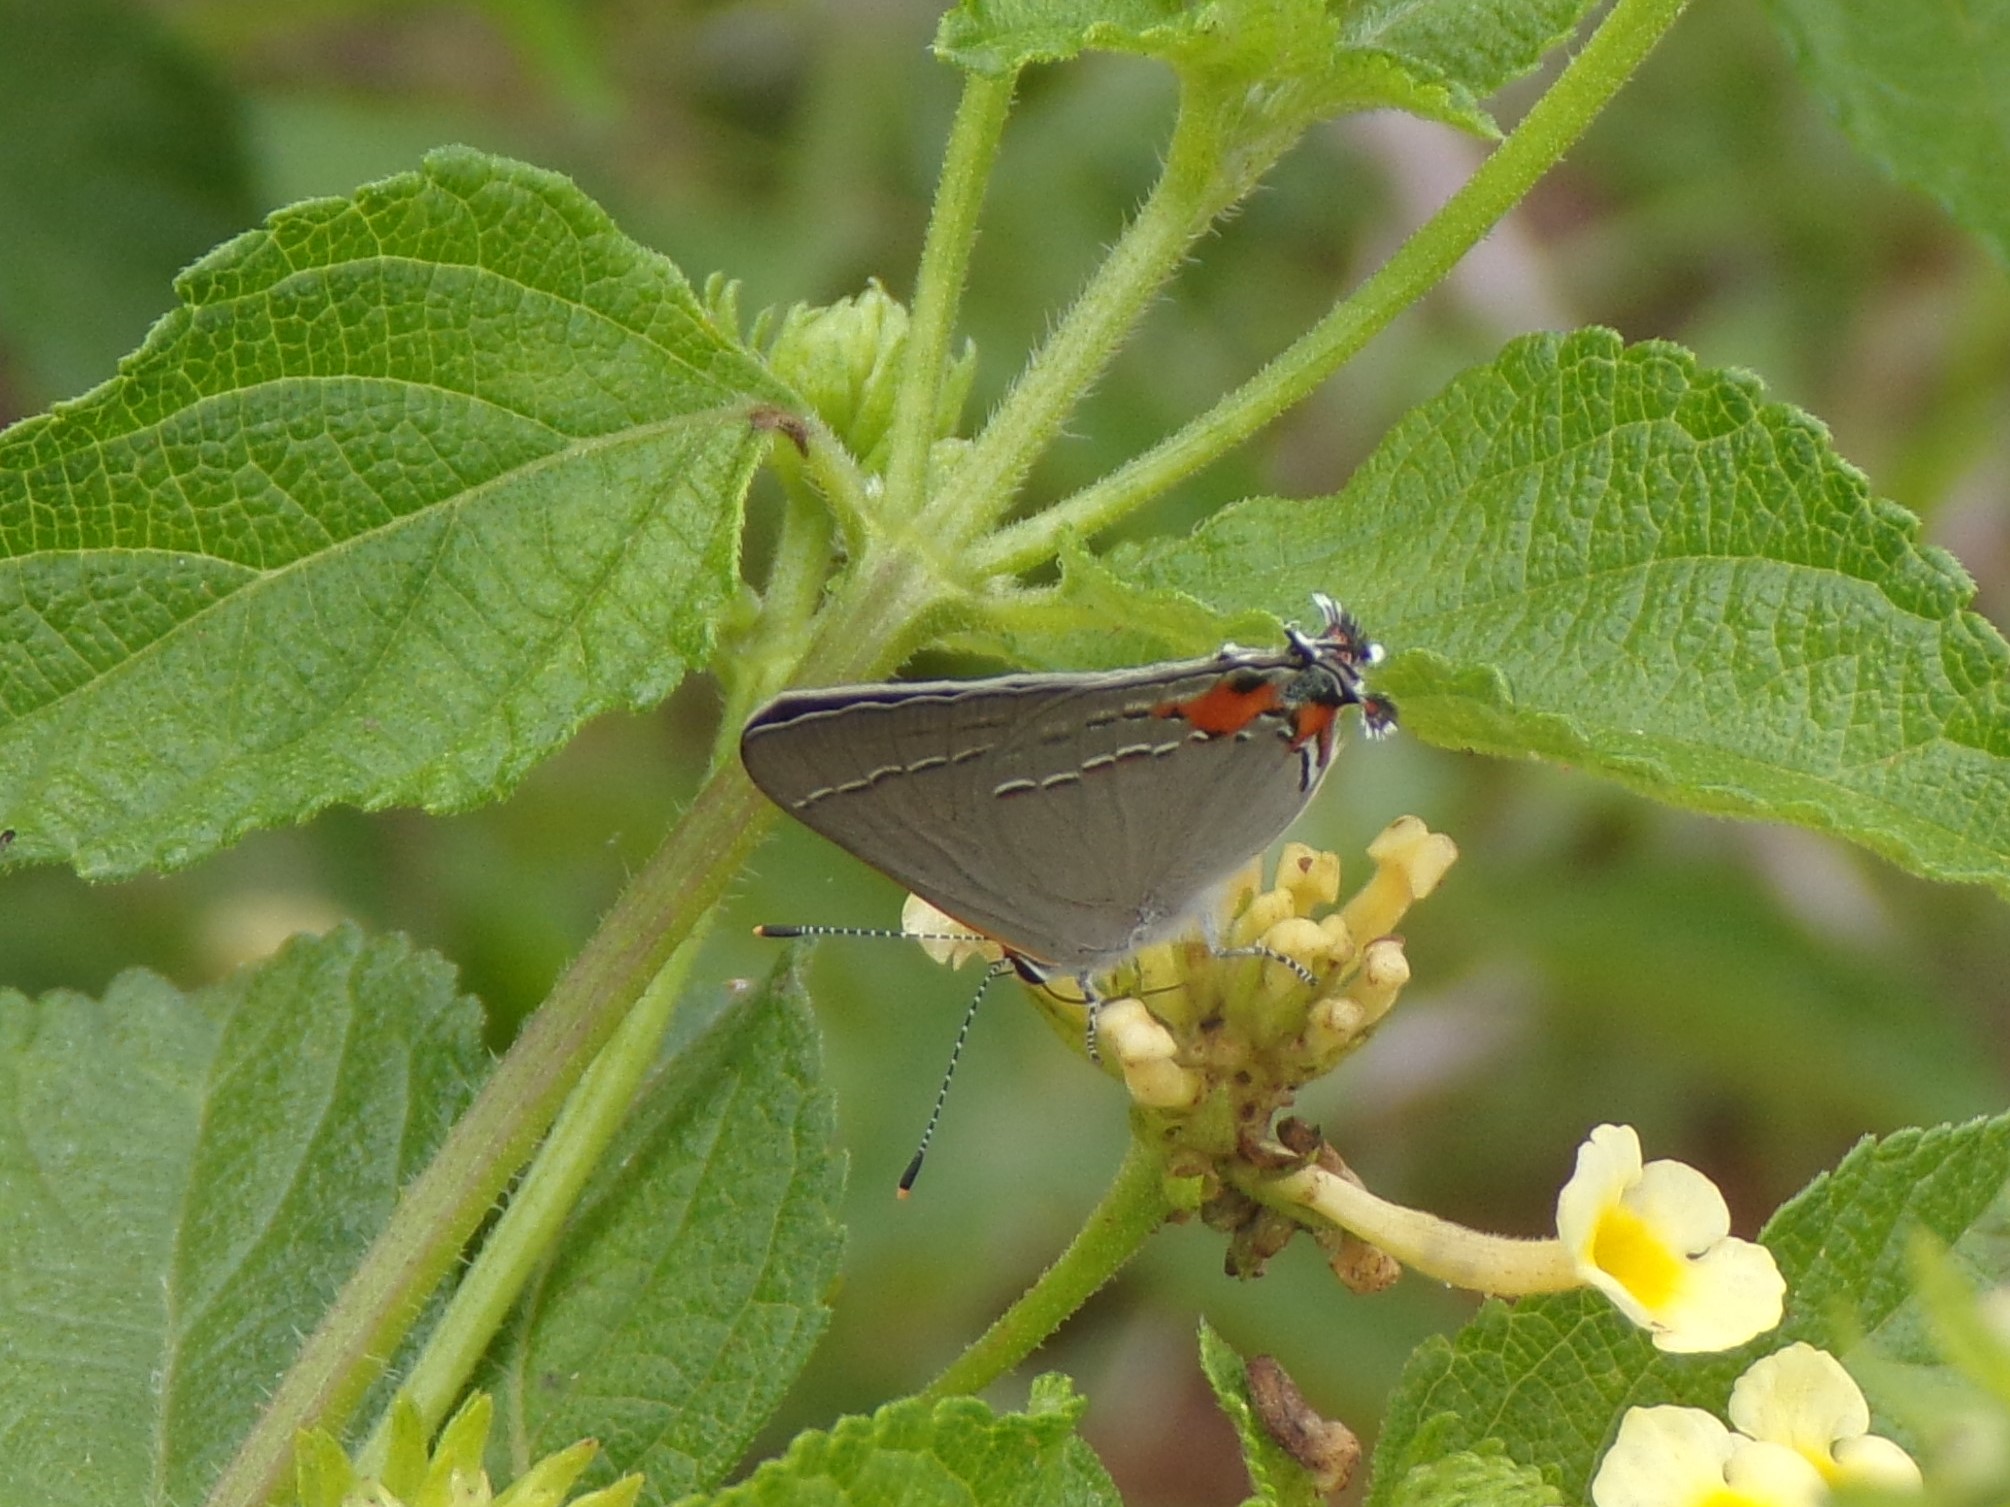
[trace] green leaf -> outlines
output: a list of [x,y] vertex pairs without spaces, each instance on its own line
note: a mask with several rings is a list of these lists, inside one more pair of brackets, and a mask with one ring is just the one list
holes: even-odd
[[1672,1369],[1663,1362],[1645,1335],[1619,1316],[1602,1296],[1578,1291],[1557,1297],[1524,1300],[1512,1308],[1491,1300],[1455,1338],[1430,1340],[1413,1354],[1390,1404],[1372,1461],[1370,1507],[1393,1504],[1413,1473],[1446,1457],[1473,1450],[1504,1450],[1508,1460],[1536,1470],[1566,1501],[1584,1501],[1591,1473],[1627,1406],[1672,1402],[1720,1408],[1741,1366],[1720,1356],[1684,1357]]
[[603,1451],[583,1480],[595,1486],[631,1470],[647,1475],[646,1501],[657,1502],[715,1484],[735,1465],[810,1353],[828,1318],[827,1293],[838,1277],[843,1235],[836,1219],[843,1179],[832,1104],[820,1081],[817,1034],[798,980],[791,972],[722,1016],[641,1093],[636,1114],[572,1217],[558,1257],[526,1296],[496,1380],[514,1460],[497,1478],[519,1475],[533,1459],[586,1436],[600,1439]]
[[1625,1408],[1675,1402],[1723,1414],[1731,1384],[1754,1359],[1803,1340],[1841,1356],[1872,1361],[1855,1369],[1877,1411],[1879,1368],[1902,1362],[1912,1383],[1944,1370],[1915,1290],[1910,1244],[1922,1232],[1951,1247],[1983,1286],[2010,1279],[2010,1250],[2000,1237],[2010,1192],[2010,1117],[1864,1140],[1842,1163],[1784,1206],[1761,1234],[1788,1281],[1788,1310],[1781,1326],[1738,1351],[1712,1356],[1665,1356],[1597,1295],[1585,1292],[1522,1301],[1512,1308],[1493,1301],[1455,1339],[1430,1342],[1413,1356],[1391,1405],[1375,1456],[1371,1505],[1392,1504],[1411,1472],[1457,1450],[1500,1447],[1511,1460],[1540,1469],[1566,1500],[1580,1501]]
[[295,205],[190,269],[176,285],[182,301],[109,385],[0,436],[0,825],[19,829],[18,856],[67,859],[92,878],[189,863],[255,826],[296,821],[333,802],[459,808],[497,795],[597,711],[654,703],[705,655],[736,578],[740,502],[765,438],[746,423],[748,398],[787,396],[706,314],[674,267],[623,237],[601,210],[557,176],[457,148],[347,199]]
[[[2010,1440],[2010,1339],[1995,1311],[2000,1310],[1999,1286],[1986,1279],[1976,1282],[1961,1272],[1959,1258],[1922,1234],[1910,1242],[1917,1304],[1930,1334],[1934,1363],[1924,1368],[1863,1350],[1853,1357],[1853,1373],[1878,1406],[1882,1434],[1908,1441],[1930,1484],[1949,1489],[1927,1501],[1953,1506],[2010,1500],[2010,1458],[2001,1447],[1975,1448],[1975,1440]],[[1848,1501],[1845,1507],[1896,1507],[1897,1496]]]
[[14,365],[46,397],[76,392],[106,377],[169,303],[168,283],[178,270],[254,218],[249,161],[234,97],[199,62],[176,46],[153,12],[128,0],[0,0],[0,214],[0,327]]
[[1569,37],[1593,6],[1590,0],[1398,0],[1357,0],[1344,5],[1343,40],[1348,49],[1386,55],[1417,77],[1435,76],[1477,99],[1485,97],[1536,68],[1547,53]]
[[1257,499],[1225,510],[1192,536],[1112,552],[1111,569],[1145,589],[1179,589],[1226,609],[1260,605],[1302,617],[1311,590],[1338,595],[1395,654],[1376,681],[1399,702],[1407,729],[1432,743],[1508,756],[1542,756],[1602,774],[1647,795],[1703,811],[1787,821],[1848,837],[1925,876],[2010,888],[2010,648],[1968,605],[1973,584],[1946,552],[1919,544],[1917,519],[1871,493],[1812,418],[1763,399],[1750,376],[1699,370],[1687,353],[1659,342],[1628,347],[1606,330],[1516,340],[1494,364],[1467,372],[1398,425],[1340,494],[1316,500]]
[[1828,104],[1858,148],[1898,178],[1931,194],[1959,222],[1984,239],[2000,259],[2010,263],[2010,203],[2002,188],[2010,173],[2010,117],[2003,109],[2003,80],[2010,75],[2010,0],[1771,0],[1771,7],[1810,86]]
[[470,1098],[484,1067],[478,1007],[455,994],[451,969],[398,937],[371,941],[347,926],[323,938],[298,938],[270,960],[190,996],[144,971],[120,975],[101,1002],[61,992],[35,1000],[0,991],[0,1124],[0,1392],[14,1425],[0,1431],[0,1480],[30,1484],[37,1507],[198,1502],[396,1201]]
[[1563,1497],[1532,1468],[1516,1465],[1497,1451],[1456,1453],[1413,1468],[1396,1487],[1391,1507],[1562,1507]]
[[1839,1352],[1862,1339],[1887,1358],[1933,1366],[1940,1363],[1920,1303],[1910,1246],[1923,1233],[1949,1248],[1971,1278],[1986,1287],[2010,1281],[2010,1247],[2001,1239],[2006,1215],[2010,1215],[2010,1115],[1953,1126],[1901,1131],[1880,1140],[1864,1139],[1832,1172],[1817,1178],[1770,1221],[1763,1236],[1790,1283],[1789,1338],[1805,1339]]
[[1160,58],[1183,70],[1219,72],[1254,81],[1293,84],[1304,92],[1298,107],[1307,120],[1352,109],[1399,108],[1488,135],[1495,128],[1476,102],[1537,65],[1546,52],[1570,34],[1590,7],[1589,0],[1372,0],[1336,6],[1324,0],[1220,0],[1182,5],[1163,0],[965,0],[942,21],[935,47],[940,55],[978,73],[1003,74],[1032,63],[1064,60],[1092,48]]
[[1217,1401],[1235,1428],[1255,1494],[1244,1507],[1323,1507],[1327,1496],[1315,1486],[1311,1474],[1274,1439],[1253,1410],[1244,1360],[1203,1318],[1199,1332],[1201,1365]]
[[998,1414],[976,1399],[956,1398],[932,1404],[915,1398],[890,1404],[868,1417],[842,1418],[833,1430],[799,1434],[784,1457],[764,1464],[746,1482],[705,1498],[686,1498],[687,1507],[779,1507],[783,1504],[817,1503],[821,1507],[976,1507],[1119,1507],[1119,1497],[1094,1455],[1074,1431],[1086,1402],[1072,1395],[1062,1377],[1042,1377],[1025,1414]]

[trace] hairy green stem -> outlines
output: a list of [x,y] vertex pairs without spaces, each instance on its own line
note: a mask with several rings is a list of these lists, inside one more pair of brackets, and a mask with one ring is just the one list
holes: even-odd
[[874,497],[875,482],[869,478],[853,455],[819,418],[811,420],[809,449],[803,472],[844,531],[844,541],[850,555],[855,558],[864,555],[876,519],[883,515],[883,506]]
[[1194,85],[1185,90],[1159,182],[1051,336],[1032,358],[967,455],[922,514],[923,533],[953,542],[973,539],[1011,507],[1018,486],[1187,251],[1218,215],[1241,196],[1291,141],[1287,132],[1241,140],[1236,134],[1237,111],[1230,102]]
[[[878,527],[876,510],[867,479],[844,444],[817,415],[811,414],[797,416],[801,425],[782,432],[774,443],[791,447],[788,451],[776,451],[773,461],[778,476],[792,500],[808,498],[834,522],[850,555],[862,555]],[[807,563],[815,568],[818,584],[830,574],[828,555]],[[813,610],[816,597],[811,596],[806,605]]]
[[[747,862],[774,815],[734,760],[723,760],[523,1030],[429,1165],[405,1191],[387,1224],[272,1394],[271,1400],[206,1499],[210,1507],[260,1507],[288,1481],[296,1432],[312,1424],[338,1431],[511,1179],[529,1158],[589,1065],[672,954],[690,940]],[[910,650],[917,630],[943,591],[915,557],[883,554],[862,561],[827,610],[804,662],[805,673],[821,681],[881,675]]]
[[[584,1074],[481,1250],[401,1386],[430,1434],[446,1417],[511,1307],[555,1244],[586,1183],[626,1118],[640,1085],[649,1073],[707,928],[701,924],[671,956]],[[391,1424],[387,1411],[357,1459],[365,1475],[379,1473],[388,1451]]]
[[999,1319],[919,1395],[930,1400],[975,1393],[1015,1367],[1117,1273],[1173,1211],[1164,1191],[1162,1168],[1156,1155],[1134,1138],[1110,1187],[1067,1249]]
[[974,242],[977,220],[1015,87],[1016,74],[995,78],[968,74],[950,138],[917,273],[905,359],[890,440],[886,500],[888,517],[911,518],[922,506],[928,483],[928,458],[934,435],[944,372]]
[[1688,0],[1619,0],[1582,51],[1468,182],[1367,281],[1247,383],[1146,453],[1089,488],[976,546],[971,561],[981,576],[1015,572],[1049,560],[1066,535],[1088,537],[1124,518],[1178,482],[1216,460],[1300,401],[1447,274],[1574,144],[1682,12]]
[[509,1181],[528,1158],[596,1052],[613,1035],[629,1005],[723,895],[764,831],[770,815],[737,764],[717,771],[519,1036],[429,1165],[402,1196],[390,1219],[297,1357],[207,1500],[211,1507],[259,1507],[283,1484],[290,1470],[295,1433],[311,1423],[338,1430]]

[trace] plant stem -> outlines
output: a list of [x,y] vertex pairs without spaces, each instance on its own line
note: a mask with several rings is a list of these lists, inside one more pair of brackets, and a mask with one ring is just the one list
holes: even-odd
[[[555,1243],[585,1184],[626,1117],[641,1082],[647,1077],[707,929],[703,924],[670,956],[585,1073],[446,1309],[400,1388],[416,1407],[429,1435],[444,1419],[512,1305]],[[389,1442],[390,1418],[387,1411],[356,1460],[365,1475],[379,1474]]]
[[929,450],[933,442],[943,375],[976,233],[977,220],[1016,83],[1016,73],[996,78],[969,73],[947,146],[942,173],[917,272],[906,352],[890,444],[886,490],[887,516],[908,519],[919,510],[926,495]]
[[433,1159],[401,1198],[387,1225],[304,1346],[208,1499],[211,1507],[260,1507],[287,1478],[295,1433],[311,1423],[338,1430],[428,1297],[459,1259],[461,1249],[535,1146],[597,1050],[614,1034],[630,1002],[722,896],[764,831],[770,814],[736,764],[716,772],[531,1020]]
[[1619,0],[1584,48],[1473,177],[1366,282],[1243,386],[1140,457],[1073,497],[989,538],[972,551],[973,565],[980,575],[1016,572],[1049,559],[1067,533],[1089,538],[1223,455],[1301,400],[1448,273],[1574,144],[1683,10],[1688,0]]
[[923,533],[952,542],[971,539],[1010,508],[1020,482],[1193,242],[1281,153],[1291,138],[1283,132],[1257,140],[1236,140],[1229,104],[1196,85],[1187,84],[1159,182],[1058,327],[1030,361],[960,465],[923,513]]
[[1134,1138],[1111,1186],[1070,1245],[1022,1297],[919,1395],[932,1400],[977,1392],[1021,1362],[1123,1266],[1170,1214],[1158,1158]]
[[[428,1166],[404,1192],[391,1218],[300,1352],[207,1499],[209,1507],[261,1507],[288,1480],[296,1432],[314,1423],[338,1431],[431,1294],[453,1268],[473,1233],[546,1132],[591,1062],[668,959],[693,936],[747,862],[774,815],[734,760],[715,767],[686,811],[530,1020]],[[804,662],[817,678],[846,679],[883,673],[910,649],[913,633],[943,590],[914,558],[883,554],[862,561],[828,608]]]

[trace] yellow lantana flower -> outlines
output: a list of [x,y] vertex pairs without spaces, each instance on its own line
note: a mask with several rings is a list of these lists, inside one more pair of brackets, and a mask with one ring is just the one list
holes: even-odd
[[1579,1150],[1576,1169],[1558,1200],[1558,1235],[1582,1281],[1605,1292],[1625,1315],[1651,1332],[1657,1348],[1675,1353],[1730,1349],[1775,1326],[1782,1316],[1785,1282],[1765,1247],[1729,1236],[1729,1212],[1721,1193],[1703,1174],[1677,1161],[1661,1160],[1643,1166],[1638,1136],[1629,1126],[1597,1126]]
[[1728,1410],[1736,1431],[1700,1409],[1671,1406],[1629,1409],[1591,1487],[1595,1507],[1815,1507],[1839,1484],[1916,1489],[1922,1482],[1917,1465],[1895,1443],[1869,1434],[1869,1411],[1861,1392],[1834,1356],[1798,1342],[1753,1364],[1734,1387]]
[[1753,1364],[1735,1385],[1729,1403],[1729,1419],[1744,1435],[1790,1448],[1807,1460],[1829,1484],[1906,1488],[1921,1485],[1920,1468],[1897,1443],[1869,1433],[1869,1408],[1859,1387],[1833,1355],[1804,1343],[1796,1343]]
[[1818,1507],[1827,1493],[1821,1472],[1789,1447],[1742,1438],[1710,1414],[1696,1408],[1665,1406],[1630,1408],[1622,1420],[1618,1435],[1592,1482],[1591,1494],[1595,1507]]

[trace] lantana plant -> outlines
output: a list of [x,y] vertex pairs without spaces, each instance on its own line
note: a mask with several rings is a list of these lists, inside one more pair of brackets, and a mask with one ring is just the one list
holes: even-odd
[[[1599,843],[1491,796],[1439,816],[1454,771],[1546,761],[1611,797],[1834,837],[1953,896],[2010,895],[2010,654],[1961,566],[1843,456],[1822,422],[1674,343],[1591,327],[1519,334],[1394,418],[1345,476],[1229,501],[1190,526],[1205,471],[1319,396],[1528,201],[1682,19],[1686,0],[965,0],[940,17],[932,53],[959,86],[915,267],[860,268],[847,296],[753,311],[731,272],[674,266],[563,174],[468,146],[439,146],[382,179],[250,218],[158,292],[163,315],[110,378],[0,432],[0,897],[13,937],[64,931],[23,899],[40,865],[108,883],[206,865],[243,839],[345,808],[449,813],[499,802],[603,713],[647,710],[704,676],[703,775],[520,1028],[488,1020],[445,956],[350,920],[314,926],[199,989],[133,969],[91,995],[1,993],[0,1500],[49,1504],[696,1502],[1110,1503],[1119,1489],[1080,1432],[1088,1398],[1053,1370],[1013,1394],[1005,1380],[1170,1226],[1219,1242],[1222,1295],[1310,1252],[1319,1286],[1263,1346],[1348,1357],[1347,1317],[1427,1288],[1471,1295],[1453,1331],[1417,1347],[1374,1418],[1337,1416],[1315,1385],[1203,1324],[1197,1364],[1235,1428],[1260,1502],[1314,1502],[1366,1465],[1369,1504],[1772,1505],[1868,1490],[1939,1503],[2005,1499],[2010,1364],[1988,1289],[2010,1281],[1999,1217],[2010,1174],[2010,1115],[1866,1138],[1782,1207],[1749,1168],[1648,1159],[1640,1132],[1709,1090],[1668,1065],[1657,1103],[1606,1108],[1521,1160],[1543,1192],[1516,1236],[1433,1212],[1376,1140],[1328,1122],[1336,1085],[1396,1079],[1406,1011],[1543,912],[1596,923]],[[910,669],[1091,671],[1280,641],[1318,593],[1341,601],[1388,650],[1373,683],[1401,721],[1393,746],[1356,747],[1307,820],[1372,808],[1367,861],[1294,842],[1229,881],[1191,925],[1084,980],[994,981],[1049,1022],[1074,1092],[1122,1097],[1128,1130],[1067,1157],[1116,1172],[1047,1271],[933,1376],[868,1412],[774,1424],[845,1294],[844,1155],[803,951],[774,947],[751,979],[704,949],[780,821],[734,756],[741,727],[783,688],[872,682]],[[1072,484],[1064,442],[1127,342],[1297,147],[1372,111],[1474,144],[1461,183],[1241,376],[1159,367],[1190,415]],[[1155,183],[1023,361],[972,343],[967,293],[1016,109],[1094,54],[1118,54],[1172,90]],[[1869,153],[2002,257],[2001,7],[1772,4],[1805,76]],[[62,107],[120,112],[188,85],[181,64],[79,90],[33,52],[103,59],[121,0],[26,0],[0,36],[0,108],[20,111],[0,216],[18,179],[87,206],[110,181],[22,142]],[[1614,988],[1674,992],[1676,1024],[1794,981],[1713,972],[1682,939],[1700,932],[1671,883]],[[1449,938],[1435,921],[1476,857],[1520,843],[1576,844],[1551,877]],[[1854,1020],[1842,1007],[1726,1054],[1718,1079],[1794,1075]],[[75,323],[37,306],[33,234],[0,245],[0,336]],[[1873,1087],[1905,1075],[1910,1040],[1844,1058]],[[563,35],[572,6],[494,6],[527,36]],[[997,945],[910,912],[949,962]],[[987,1245],[1015,1229],[1011,1197],[973,1199]],[[1843,942],[1812,992],[1858,1000]],[[422,881],[376,896],[423,930]]]

